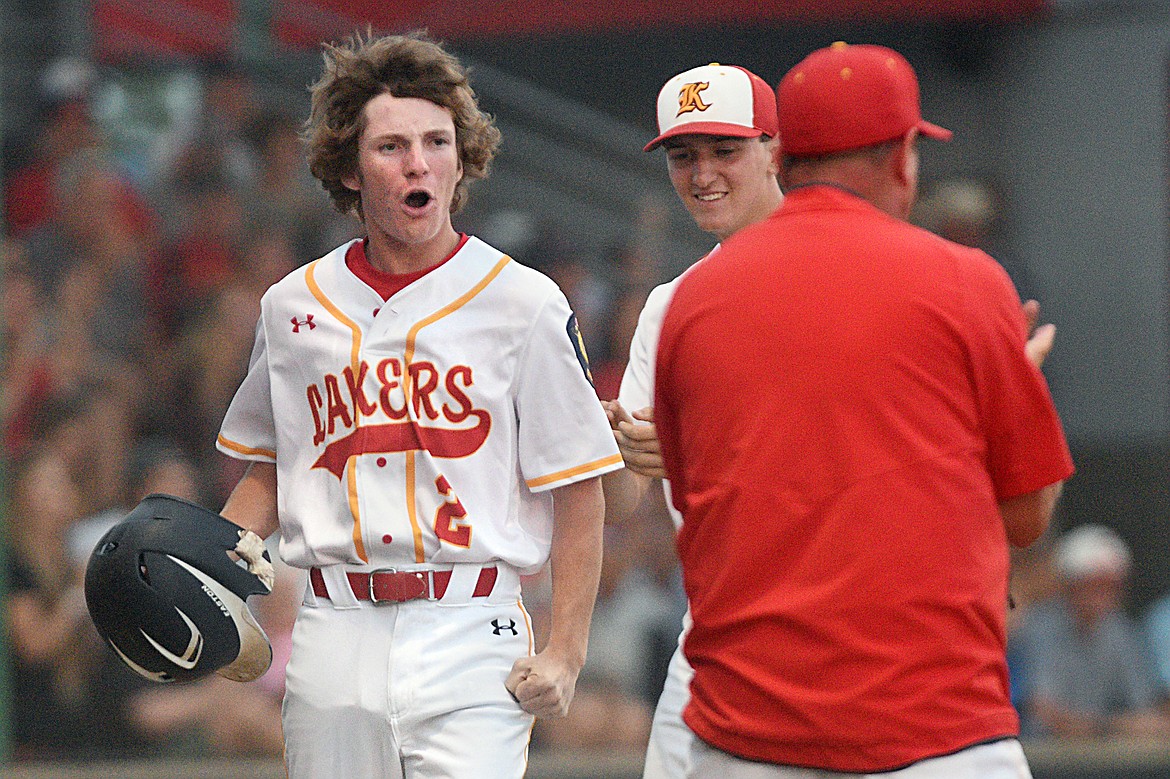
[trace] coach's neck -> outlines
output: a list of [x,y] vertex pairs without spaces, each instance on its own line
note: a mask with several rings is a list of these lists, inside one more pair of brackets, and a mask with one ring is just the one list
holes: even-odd
[[913,129],[902,138],[888,142],[816,157],[783,156],[780,163],[782,184],[785,191],[798,187],[819,184],[834,185],[854,193],[886,213],[903,220],[908,219],[916,196],[918,184],[918,166],[917,133]]

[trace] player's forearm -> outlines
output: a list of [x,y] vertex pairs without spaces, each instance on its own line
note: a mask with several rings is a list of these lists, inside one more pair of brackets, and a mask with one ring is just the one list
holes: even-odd
[[1009,542],[1016,547],[1026,547],[1040,537],[1047,529],[1058,498],[1062,490],[1062,481],[1033,492],[1010,499],[999,504],[999,508]]
[[626,468],[606,473],[602,478],[604,497],[605,523],[612,524],[623,522],[638,508],[644,498],[652,480],[648,477]]
[[554,493],[554,527],[550,559],[552,586],[552,619],[548,644],[544,651],[554,653],[580,668],[584,663],[593,608],[596,599],[601,569],[604,503],[601,479],[595,478],[558,488]]
[[270,536],[278,528],[276,466],[270,463],[260,462],[253,462],[238,483],[225,503],[221,515],[244,528],[252,531],[262,538]]

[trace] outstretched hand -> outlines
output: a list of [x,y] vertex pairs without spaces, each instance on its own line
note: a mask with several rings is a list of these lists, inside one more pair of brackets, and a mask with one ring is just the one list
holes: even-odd
[[665,472],[652,407],[647,407],[629,414],[617,400],[602,402],[620,452],[627,468],[636,473],[653,478],[665,478]]
[[1054,345],[1056,330],[1055,324],[1047,323],[1037,326],[1040,312],[1040,305],[1037,300],[1031,299],[1023,303],[1023,309],[1027,324],[1029,336],[1025,346],[1025,351],[1028,358],[1037,368],[1041,368]]

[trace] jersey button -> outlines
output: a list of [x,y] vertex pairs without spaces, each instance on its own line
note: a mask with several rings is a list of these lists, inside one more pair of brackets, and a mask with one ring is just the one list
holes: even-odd
[[375,464],[379,467],[385,467],[387,463],[387,459],[383,457],[378,457]]
[[385,534],[382,538],[382,542],[387,545],[391,544],[393,540],[391,534]]

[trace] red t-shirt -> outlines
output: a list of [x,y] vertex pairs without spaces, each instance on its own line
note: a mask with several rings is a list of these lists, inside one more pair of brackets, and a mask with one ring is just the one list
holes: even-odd
[[1026,327],[1018,295],[1003,269],[984,253],[954,244],[884,214],[863,200],[835,187],[795,189],[772,217],[739,233],[682,281],[665,318],[658,354],[656,418],[674,501],[685,517],[678,542],[694,624],[683,649],[695,670],[685,721],[705,742],[749,759],[859,773],[886,770],[1018,732],[1004,660],[1009,548],[997,503],[1067,478],[1074,468],[1045,380],[1025,358]]

